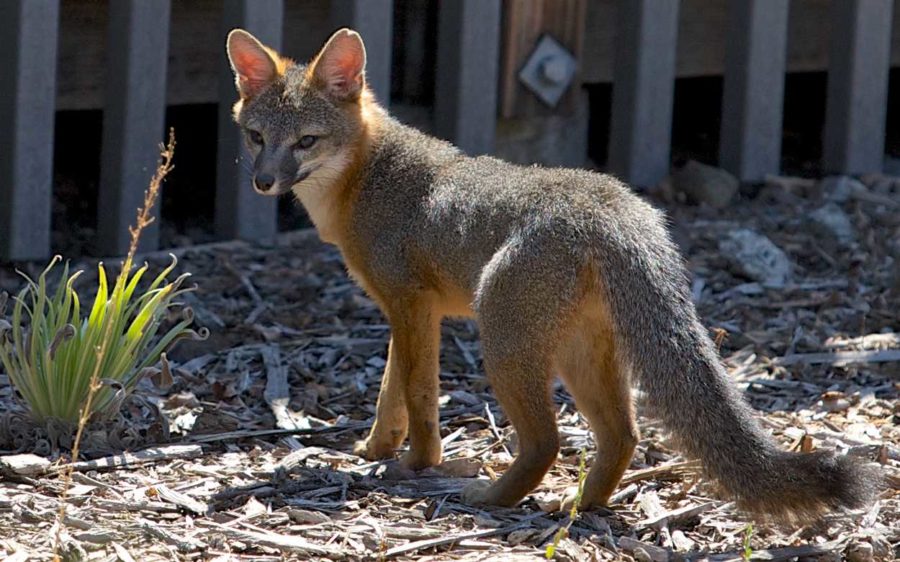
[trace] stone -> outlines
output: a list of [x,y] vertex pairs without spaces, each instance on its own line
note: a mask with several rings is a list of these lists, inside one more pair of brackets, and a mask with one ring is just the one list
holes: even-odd
[[853,178],[846,176],[830,176],[823,179],[818,185],[818,193],[821,198],[827,201],[838,203],[845,203],[856,195],[868,191],[863,183]]
[[850,543],[846,551],[846,559],[851,562],[872,562],[874,559],[874,549],[870,543],[862,541]]
[[807,227],[827,246],[833,248],[850,246],[856,239],[854,228],[849,218],[840,206],[831,202],[820,207],[809,214],[806,221]]
[[792,265],[789,259],[783,251],[766,237],[749,229],[737,229],[729,232],[719,243],[719,250],[729,261],[734,270],[738,273],[753,280],[758,281],[767,287],[783,287],[791,277]]
[[680,192],[685,194],[689,202],[696,204],[706,204],[714,208],[723,208],[729,205],[739,191],[739,182],[737,178],[723,169],[703,164],[690,159],[684,166],[675,169],[671,175],[672,186],[676,192]]

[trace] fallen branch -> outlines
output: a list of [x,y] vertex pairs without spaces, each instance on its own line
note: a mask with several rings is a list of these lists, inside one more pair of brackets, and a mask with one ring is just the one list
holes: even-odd
[[889,349],[885,350],[869,350],[816,353],[810,353],[792,354],[773,359],[773,364],[779,366],[789,366],[797,364],[811,365],[816,364],[825,364],[833,366],[843,366],[856,363],[864,363],[868,364],[900,361],[900,349]]
[[194,435],[187,438],[188,441],[195,443],[207,443],[248,438],[251,437],[257,438],[292,435],[311,435],[349,431],[357,431],[371,428],[371,422],[359,422],[348,424],[309,428],[291,429],[243,430],[239,430],[228,432],[204,435]]
[[620,484],[625,485],[632,483],[650,479],[671,480],[677,480],[682,479],[686,476],[699,474],[701,466],[700,461],[683,461],[663,465],[646,469],[637,470],[627,474],[621,479]]
[[[828,543],[824,543],[820,545],[808,545],[785,547],[781,548],[753,550],[749,560],[763,560],[769,562],[775,562],[803,557],[819,555],[837,552],[842,545],[840,541],[835,541]],[[743,557],[743,551],[733,551],[733,552],[711,555],[706,559],[712,562],[728,562],[746,560]]]
[[84,471],[126,468],[144,464],[179,458],[194,458],[203,455],[202,447],[195,445],[171,445],[162,447],[150,448],[134,453],[126,452],[120,455],[114,455],[90,461],[85,461],[62,465],[48,469],[47,473],[57,473],[70,468],[75,471]]
[[278,347],[274,345],[269,345],[260,349],[266,373],[266,386],[264,392],[264,398],[276,419],[276,427],[283,429],[300,429],[304,427],[299,422],[306,421],[306,427],[309,427],[308,420],[297,420],[291,413],[288,407],[290,400],[290,389],[287,379],[287,367],[283,365]]
[[712,502],[703,503],[703,504],[688,506],[663,513],[657,516],[640,522],[635,525],[635,530],[642,530],[648,528],[658,529],[661,525],[669,525],[678,523],[696,516],[713,508],[716,504]]
[[332,559],[345,558],[348,556],[334,546],[327,548],[311,543],[300,537],[285,535],[269,532],[261,532],[238,529],[233,528],[207,520],[195,520],[196,525],[209,528],[235,539],[249,542],[258,546],[303,553],[308,555],[325,556]]
[[540,512],[527,516],[515,524],[503,527],[481,531],[477,531],[439,538],[422,540],[409,543],[389,549],[383,554],[384,558],[388,558],[421,550],[445,545],[456,544],[464,540],[473,539],[505,534],[509,533],[529,525],[532,520],[545,516],[544,512]]

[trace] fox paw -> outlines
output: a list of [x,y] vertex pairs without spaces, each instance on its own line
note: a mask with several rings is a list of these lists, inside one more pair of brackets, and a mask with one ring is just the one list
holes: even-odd
[[475,506],[490,505],[490,489],[493,484],[490,480],[483,479],[479,479],[471,482],[465,486],[461,494],[461,499],[462,503],[471,506]]
[[439,465],[442,457],[440,449],[439,450],[422,454],[412,450],[409,451],[403,455],[400,460],[401,465],[407,469],[415,471],[419,471],[431,467]]
[[[578,486],[570,486],[563,493],[560,502],[560,511],[564,513],[569,513],[576,502],[578,494]],[[587,494],[583,494],[580,502],[577,506],[578,511],[586,511],[604,508],[607,504],[608,499],[603,499],[601,502],[596,499],[592,500],[588,498]]]
[[365,439],[356,442],[353,449],[353,453],[370,461],[383,460],[393,458],[395,454],[395,450],[392,444],[377,443],[369,439]]

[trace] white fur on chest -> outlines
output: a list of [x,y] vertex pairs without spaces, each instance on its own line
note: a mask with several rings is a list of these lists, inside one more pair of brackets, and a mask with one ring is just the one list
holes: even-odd
[[337,230],[339,209],[336,185],[337,180],[341,175],[348,162],[347,156],[341,154],[330,159],[322,165],[305,180],[293,188],[294,194],[303,205],[316,228],[322,240],[329,243],[337,243],[338,234]]

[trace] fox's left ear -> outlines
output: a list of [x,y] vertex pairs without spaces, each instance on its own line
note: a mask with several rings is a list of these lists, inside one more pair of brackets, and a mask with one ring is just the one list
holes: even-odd
[[229,34],[227,40],[227,51],[230,63],[235,74],[237,87],[242,98],[249,98],[256,95],[275,80],[283,71],[283,63],[276,53],[262,44],[251,34],[241,29],[234,29]]
[[342,101],[352,101],[358,99],[363,89],[365,82],[364,74],[366,61],[366,53],[362,39],[358,33],[352,30],[345,28],[334,33],[310,65],[311,75],[330,96]]

